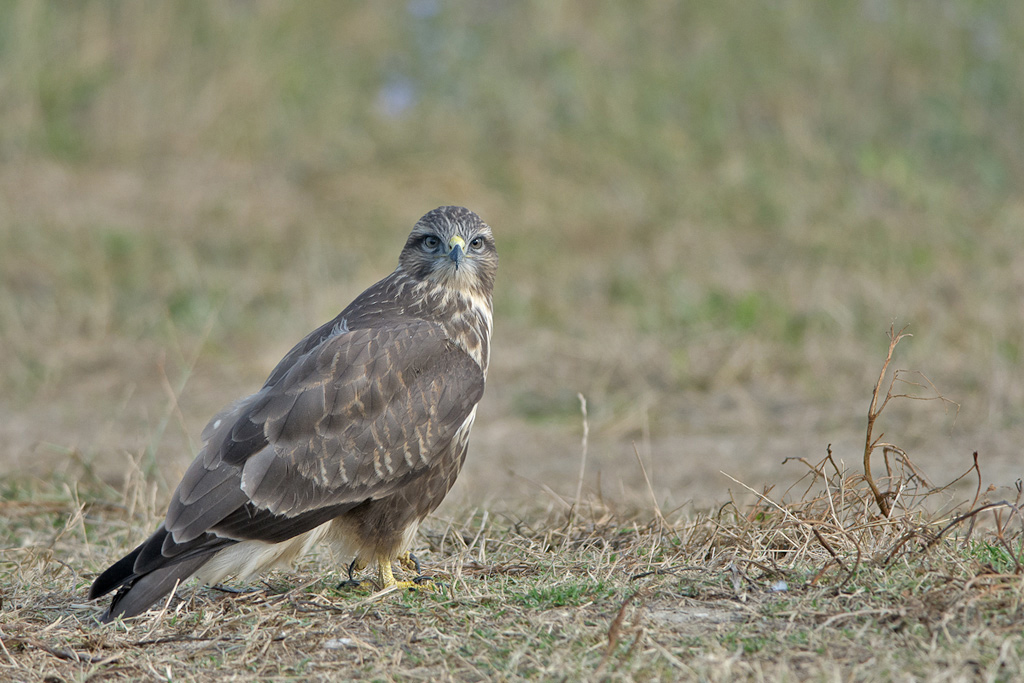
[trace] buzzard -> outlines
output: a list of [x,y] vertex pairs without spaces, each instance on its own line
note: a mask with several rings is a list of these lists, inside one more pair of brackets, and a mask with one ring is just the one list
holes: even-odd
[[288,564],[323,540],[353,557],[357,570],[376,562],[379,588],[413,585],[393,578],[392,561],[412,565],[407,549],[419,523],[438,506],[452,486],[465,459],[470,432],[485,384],[492,324],[492,291],[498,259],[491,229],[472,210],[446,205],[424,215],[411,230],[395,271],[362,293],[335,318],[313,331],[283,357],[259,391],[230,405],[211,420],[202,433],[203,447],[177,486],[162,525],[143,543],[102,573],[90,587],[90,600],[118,589],[101,621],[138,616],[193,574],[211,584],[233,575],[243,579],[271,566]]

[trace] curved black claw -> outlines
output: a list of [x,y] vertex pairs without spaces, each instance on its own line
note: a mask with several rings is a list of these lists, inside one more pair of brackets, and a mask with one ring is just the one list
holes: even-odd
[[335,590],[339,590],[345,588],[359,588],[363,583],[354,578],[355,569],[359,558],[355,558],[349,565],[347,569],[348,579],[342,581],[337,585]]

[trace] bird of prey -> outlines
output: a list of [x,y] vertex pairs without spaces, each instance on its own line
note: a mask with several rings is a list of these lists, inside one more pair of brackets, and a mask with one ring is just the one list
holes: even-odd
[[177,487],[162,525],[143,543],[102,573],[90,587],[90,600],[118,589],[101,621],[138,616],[193,574],[211,584],[230,576],[244,578],[269,567],[288,564],[324,540],[351,556],[356,569],[376,562],[378,588],[413,585],[393,578],[392,561],[411,564],[407,550],[419,523],[438,506],[452,486],[466,457],[469,436],[487,374],[492,323],[492,292],[498,259],[491,229],[472,210],[446,205],[424,215],[411,230],[395,271],[362,293],[335,318],[313,331],[284,356],[259,391],[230,405],[209,422],[202,434],[203,446]]

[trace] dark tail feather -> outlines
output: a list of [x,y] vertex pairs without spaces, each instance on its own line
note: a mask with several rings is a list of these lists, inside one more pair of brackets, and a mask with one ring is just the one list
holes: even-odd
[[166,555],[162,554],[163,547],[172,539],[162,525],[152,536],[97,577],[91,587],[88,596],[92,600],[119,588],[109,608],[101,617],[101,621],[108,622],[120,617],[127,618],[140,614],[169,593],[177,583],[186,580],[217,552],[232,541],[207,534],[184,545],[171,545],[177,553]]
[[146,544],[144,542],[97,577],[91,587],[87,599],[92,600],[104,595],[128,582],[135,575],[134,566],[137,558]]
[[[105,623],[119,618],[130,618],[147,610],[155,603],[172,591],[178,583],[186,580],[213,556],[219,548],[206,553],[201,553],[141,575],[132,575],[121,581],[122,587],[114,597],[108,609],[99,619]],[[91,598],[100,582],[107,574],[112,572],[129,558],[125,558],[100,575],[89,594]]]

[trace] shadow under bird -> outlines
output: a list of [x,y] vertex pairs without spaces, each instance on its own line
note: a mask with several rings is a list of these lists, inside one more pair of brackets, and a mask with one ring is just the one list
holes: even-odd
[[460,472],[487,372],[492,321],[492,292],[498,261],[492,231],[472,210],[446,205],[426,214],[416,223],[401,253],[396,270],[361,294],[335,318],[310,333],[281,360],[259,391],[227,407],[209,422],[202,434],[203,446],[176,489],[164,521],[152,536],[101,574],[90,587],[90,600],[117,590],[101,621],[140,615],[193,574],[209,584],[234,576],[243,579],[260,571],[294,561],[318,542],[328,542],[353,559],[355,569],[377,564],[376,587],[411,586],[394,578],[392,562],[412,565],[407,549],[420,522],[442,502]]

